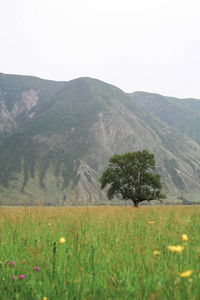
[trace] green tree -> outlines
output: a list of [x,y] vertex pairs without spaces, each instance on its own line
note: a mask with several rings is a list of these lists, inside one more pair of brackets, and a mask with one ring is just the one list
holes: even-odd
[[144,151],[129,152],[122,155],[116,154],[109,159],[110,163],[108,167],[103,173],[100,179],[101,189],[104,189],[108,185],[107,193],[108,199],[112,199],[114,195],[120,194],[124,200],[132,200],[135,207],[138,207],[138,204],[143,201],[160,200],[166,198],[166,195],[161,193],[162,185],[160,179],[160,175],[155,173],[150,172],[149,170],[155,170],[155,163],[154,154],[153,154],[146,150],[142,150]]

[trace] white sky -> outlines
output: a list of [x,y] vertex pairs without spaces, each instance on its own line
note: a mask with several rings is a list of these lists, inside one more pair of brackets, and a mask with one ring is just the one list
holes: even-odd
[[47,79],[68,81],[83,76],[93,77],[117,86],[126,92],[143,91],[184,98],[189,97],[200,98],[200,4],[199,0],[80,0],[1,0],[0,11],[0,72],[9,74],[32,75]]

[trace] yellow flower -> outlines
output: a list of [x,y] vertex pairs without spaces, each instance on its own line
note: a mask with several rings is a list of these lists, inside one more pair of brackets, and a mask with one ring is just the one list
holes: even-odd
[[182,240],[183,242],[187,242],[188,240],[188,238],[186,234],[183,234],[182,236]]
[[51,226],[51,223],[48,223],[49,226]]
[[150,221],[149,224],[154,224],[154,222],[152,221]]
[[62,236],[59,241],[60,243],[64,243],[65,241],[65,240]]
[[43,300],[47,300],[47,297],[43,297]]
[[168,246],[168,249],[173,252],[179,253],[183,251],[182,250],[185,248],[179,245],[177,246]]
[[178,273],[180,277],[185,278],[189,277],[192,273],[192,270],[190,270],[180,273]]
[[155,250],[153,253],[154,256],[159,256],[160,254],[160,252]]

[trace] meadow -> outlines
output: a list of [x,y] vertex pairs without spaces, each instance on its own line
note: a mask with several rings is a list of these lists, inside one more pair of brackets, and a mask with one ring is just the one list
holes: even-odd
[[136,209],[130,206],[122,207],[37,207],[33,208],[21,207],[0,207],[0,299],[41,299],[45,300],[56,299],[138,299],[200,299],[200,206],[173,206],[143,207]]

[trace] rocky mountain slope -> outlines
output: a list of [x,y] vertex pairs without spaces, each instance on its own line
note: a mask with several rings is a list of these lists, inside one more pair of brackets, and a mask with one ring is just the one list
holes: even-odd
[[200,184],[200,169],[199,165],[200,155],[200,146],[195,142],[161,120],[135,101],[128,95],[118,88],[95,79],[87,78],[81,78],[66,82],[54,82],[32,77],[0,74],[0,129],[1,133],[0,146],[0,185],[1,201],[12,204],[25,202],[32,204],[40,203],[49,204],[65,203],[70,204],[77,202],[81,204],[88,203],[101,203],[107,201],[105,193],[100,191],[99,178],[102,172],[107,166],[109,157],[115,153],[120,153],[145,149],[155,153],[157,171],[161,174],[164,190],[174,199],[181,195],[187,199],[197,200]]
[[19,125],[23,124],[26,121],[34,116],[36,112],[36,108],[42,109],[41,108],[48,100],[53,95],[67,83],[61,82],[45,81],[35,77],[28,76],[8,75],[0,73],[0,139],[17,129]]

